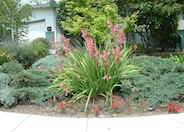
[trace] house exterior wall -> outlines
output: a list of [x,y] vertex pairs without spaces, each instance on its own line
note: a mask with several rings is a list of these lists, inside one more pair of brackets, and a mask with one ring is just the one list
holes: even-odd
[[49,7],[45,7],[41,8],[33,8],[33,18],[32,16],[30,24],[28,24],[28,33],[27,37],[29,41],[31,41],[37,38],[41,37],[46,38],[47,27],[52,27],[52,32],[54,32],[54,38],[57,39],[57,31],[56,27],[57,29],[56,22],[56,15],[54,9],[55,8]]
[[184,30],[184,20],[182,19],[180,19],[179,23],[178,30]]

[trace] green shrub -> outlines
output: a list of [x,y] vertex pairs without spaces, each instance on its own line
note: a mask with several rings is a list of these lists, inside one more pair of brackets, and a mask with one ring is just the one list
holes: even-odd
[[4,73],[0,73],[0,87],[7,86],[8,86],[9,82],[10,82],[10,78],[9,78],[8,74]]
[[34,39],[31,43],[34,44],[41,43],[45,45],[47,48],[49,44],[47,40],[47,39],[41,37],[39,38]]
[[7,50],[8,48],[9,53],[11,53],[12,54],[14,59],[18,60],[24,67],[24,68],[28,68],[35,62],[39,59],[43,57],[48,54],[48,48],[44,45],[46,44],[39,43],[35,43],[33,44],[25,44],[21,46],[13,45],[6,45]]
[[48,43],[46,39],[42,38],[38,38],[34,40],[33,40],[31,44],[30,45],[31,50],[35,53],[35,57],[37,57],[37,60],[41,58],[46,56],[46,54],[47,56],[49,51],[48,44]]
[[11,62],[4,63],[2,66],[2,72],[6,73],[12,76],[12,75],[16,75],[17,74],[22,70],[23,70],[23,68],[22,64],[21,64],[17,61],[9,61]]
[[174,61],[178,63],[184,63],[184,54],[182,54],[174,55],[170,54],[170,58]]
[[3,46],[0,46],[0,65],[1,65],[6,62],[10,62],[8,61],[12,60],[12,56],[8,53],[8,49]]
[[56,97],[57,101],[60,101],[66,99],[66,98],[62,92],[58,92],[58,90],[54,89],[50,89],[43,87],[25,87],[23,88],[15,89],[14,91],[14,95],[17,99],[19,101],[23,101],[28,100],[35,104],[40,105],[46,105],[50,104],[50,99],[52,99],[54,95]]
[[37,68],[30,68],[32,69],[24,70],[23,70],[17,74],[17,75],[13,77],[13,85],[15,88],[28,87],[40,87],[42,86],[47,87],[51,85],[51,76],[47,73],[44,71],[42,71]]
[[183,96],[184,90],[184,83],[183,79],[184,73],[184,66],[174,63],[172,60],[168,59],[162,59],[158,57],[140,56],[132,59],[131,64],[135,64],[143,68],[140,71],[135,74],[131,74],[123,78],[122,77],[121,84],[122,82],[121,91],[123,96],[128,96],[130,97],[139,104],[142,102],[146,102],[150,107],[155,108],[158,106],[161,107],[167,107],[170,101],[175,100],[181,101],[183,99],[184,95]]
[[50,55],[48,56],[47,56],[44,58],[39,59],[39,60],[32,65],[32,67],[36,68],[40,66],[44,66],[45,70],[49,70],[53,67],[56,67],[60,65],[61,64],[65,64],[64,60],[65,60],[63,55],[62,58],[56,58],[55,55]]
[[12,94],[13,89],[7,86],[3,87],[0,87],[0,104],[1,104],[8,108],[9,107],[10,107],[16,103],[17,102],[16,99]]

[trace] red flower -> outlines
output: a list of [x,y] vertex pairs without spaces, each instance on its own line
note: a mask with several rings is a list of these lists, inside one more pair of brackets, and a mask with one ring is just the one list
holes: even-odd
[[175,113],[179,112],[181,110],[182,106],[179,106],[175,108],[171,102],[168,107],[170,111],[173,111]]
[[86,104],[87,100],[85,99],[83,99],[83,104]]
[[95,107],[93,109],[95,113],[95,114],[99,114],[99,110]]
[[169,110],[173,111],[174,109],[174,107],[171,102],[168,107],[169,109]]
[[178,106],[177,108],[172,111],[176,113],[182,108],[182,107],[183,106]]
[[143,101],[140,103],[143,105],[146,103]]
[[63,108],[63,107],[66,105],[62,102],[57,103],[59,104],[59,106]]
[[71,100],[67,100],[65,102],[67,103]]
[[118,98],[118,96],[114,95],[112,95],[112,99]]
[[54,101],[54,99],[50,99],[50,103],[53,103]]
[[112,108],[114,108],[118,106],[118,104],[122,101],[120,100],[116,100],[118,101],[114,101],[112,104]]

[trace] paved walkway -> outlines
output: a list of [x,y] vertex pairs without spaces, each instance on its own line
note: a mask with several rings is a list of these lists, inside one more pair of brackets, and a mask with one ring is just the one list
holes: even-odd
[[74,118],[54,117],[42,116],[23,114],[12,113],[4,112],[0,112],[0,132],[176,132],[176,131],[180,132],[184,131],[184,113],[178,114],[173,114],[154,116],[135,117],[119,118]]

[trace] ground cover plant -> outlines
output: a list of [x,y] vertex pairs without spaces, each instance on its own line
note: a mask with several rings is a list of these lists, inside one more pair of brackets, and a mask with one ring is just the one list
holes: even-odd
[[123,96],[127,96],[139,104],[141,104],[141,102],[145,102],[147,105],[147,111],[150,107],[150,109],[154,109],[160,107],[167,107],[170,102],[175,101],[182,102],[184,98],[184,84],[183,80],[184,72],[184,68],[182,64],[177,64],[170,59],[164,59],[157,57],[143,56],[134,57],[131,61],[132,64],[135,64],[141,67],[142,67],[140,71],[135,74],[135,73],[125,77],[121,80],[122,84],[121,89]]

